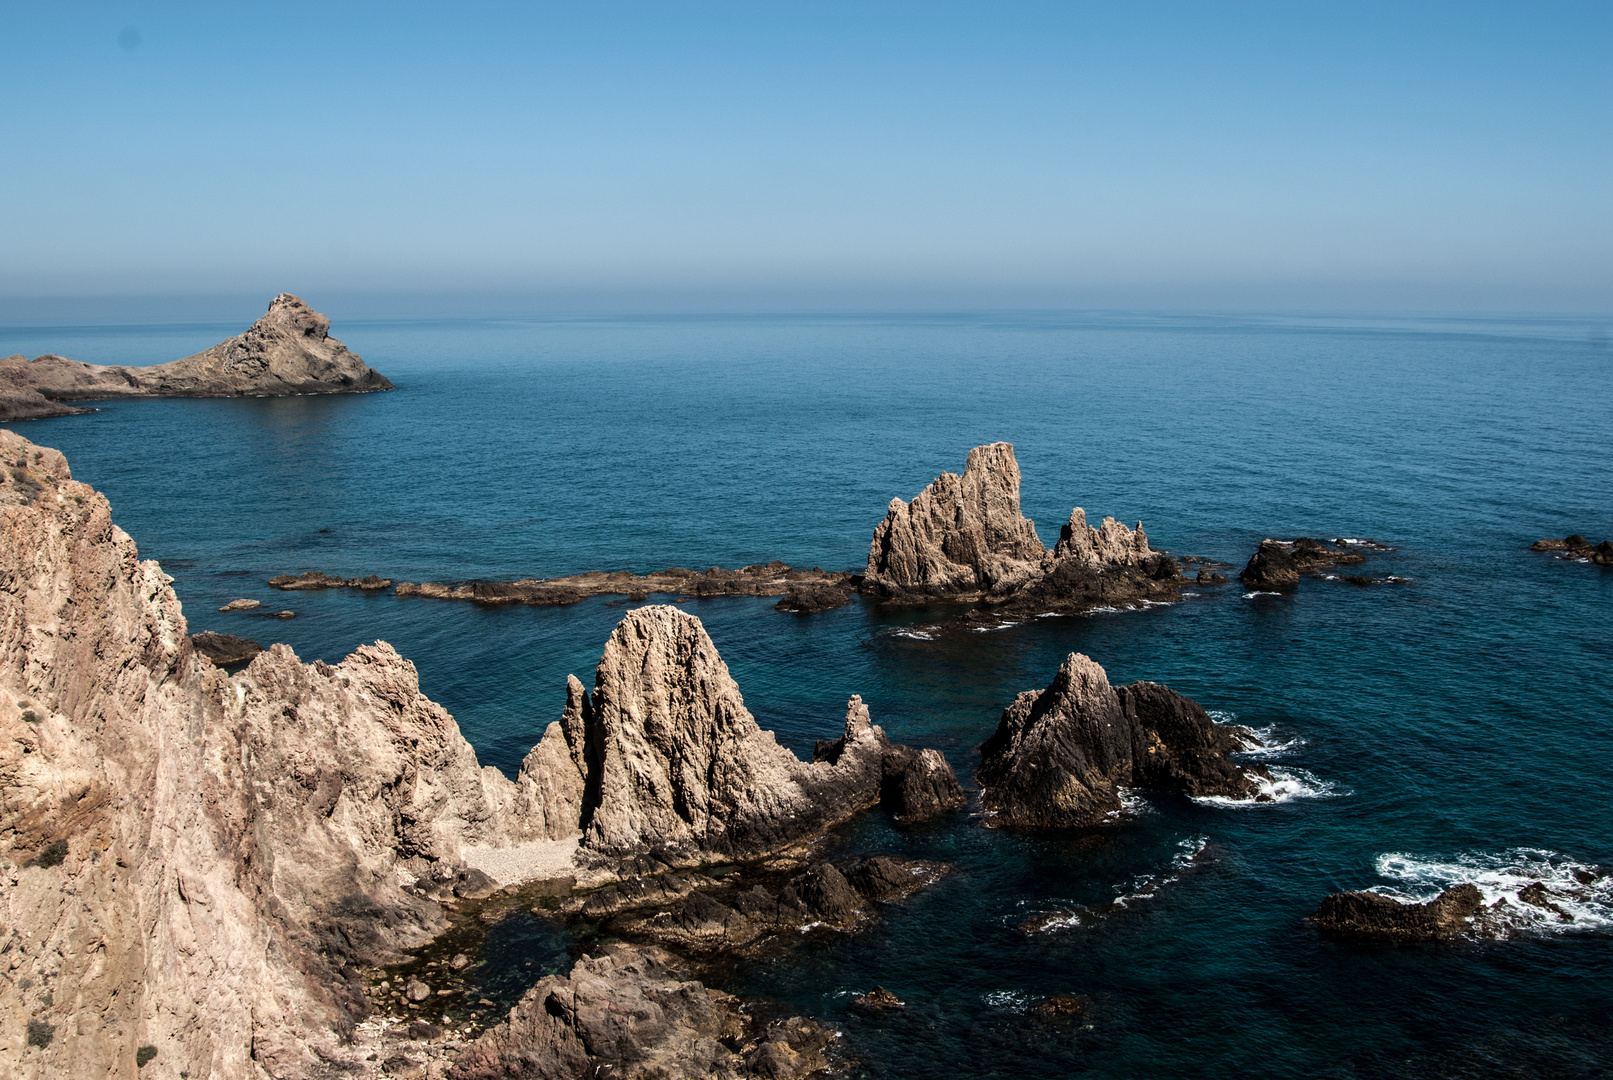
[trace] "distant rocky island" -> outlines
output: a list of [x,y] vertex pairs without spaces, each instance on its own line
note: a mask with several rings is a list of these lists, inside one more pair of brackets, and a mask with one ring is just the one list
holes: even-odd
[[49,353],[30,360],[20,354],[0,359],[0,422],[70,415],[88,410],[67,403],[118,398],[171,397],[264,397],[385,391],[394,385],[329,334],[330,320],[293,295],[282,292],[270,303],[267,313],[243,333],[199,353],[164,364],[142,367],[91,365]]

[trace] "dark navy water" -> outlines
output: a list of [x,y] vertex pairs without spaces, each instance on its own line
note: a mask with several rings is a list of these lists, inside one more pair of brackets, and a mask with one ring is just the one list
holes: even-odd
[[[894,739],[940,747],[966,779],[1004,704],[1019,690],[1046,685],[1068,651],[1088,652],[1119,682],[1160,680],[1288,747],[1267,760],[1285,778],[1278,803],[1233,808],[1151,796],[1106,826],[1062,837],[986,831],[969,813],[908,833],[868,816],[838,839],[841,851],[888,850],[950,861],[953,874],[869,931],[731,969],[729,987],[838,1023],[869,1076],[1039,1076],[1594,1077],[1613,1071],[1613,906],[1601,900],[1511,942],[1419,947],[1348,945],[1320,938],[1301,921],[1330,890],[1379,886],[1424,896],[1463,876],[1500,890],[1613,858],[1613,572],[1524,550],[1538,536],[1613,536],[1613,356],[1604,327],[1568,320],[1417,320],[1063,316],[701,318],[355,323],[335,331],[399,386],[387,395],[279,400],[112,402],[93,415],[15,425],[111,497],[118,522],[171,573],[193,628],[241,633],[332,661],[379,636],[416,662],[424,691],[450,708],[484,760],[510,772],[562,706],[567,672],[589,679],[605,637],[626,608],[602,599],[563,609],[506,609],[338,592],[278,594],[264,579],[305,569],[439,581],[785,560],[796,565],[859,567],[890,496],[910,497],[982,441],[1013,441],[1024,473],[1023,506],[1049,542],[1073,505],[1145,524],[1156,547],[1242,564],[1263,536],[1365,537],[1392,546],[1363,570],[1410,580],[1371,588],[1307,579],[1293,597],[1248,596],[1235,584],[1144,611],[1039,619],[982,630],[946,626],[938,611],[883,615],[860,604],[803,619],[751,597],[693,602],[761,723],[800,753],[840,728],[846,696],[860,692]],[[0,329],[0,353],[52,351],[99,363],[158,363],[238,332],[237,325]],[[552,963],[553,934],[527,924],[507,929],[501,978],[519,980],[521,942]],[[1064,1027],[1036,1020],[1033,1006],[1051,993],[1089,997],[1088,1016]],[[903,1015],[865,1019],[847,1004],[877,981],[909,1002]],[[287,622],[214,612],[241,595],[298,612]],[[1018,928],[1030,916],[1068,912],[1061,928],[1033,935]]]

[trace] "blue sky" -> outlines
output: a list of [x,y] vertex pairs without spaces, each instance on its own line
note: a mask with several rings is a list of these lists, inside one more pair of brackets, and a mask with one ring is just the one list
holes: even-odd
[[12,309],[46,296],[254,294],[500,295],[516,306],[721,310],[826,308],[1117,307],[1605,312],[1613,308],[1613,4],[985,4],[108,4],[0,3],[0,249],[0,298]]

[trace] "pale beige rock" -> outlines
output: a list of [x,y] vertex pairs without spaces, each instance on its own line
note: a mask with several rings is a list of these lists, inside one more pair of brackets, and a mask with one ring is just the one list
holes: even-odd
[[[448,713],[419,693],[415,669],[384,643],[363,647],[339,665],[304,665],[283,645],[273,646],[233,679],[195,654],[168,578],[112,522],[105,498],[71,479],[62,456],[0,430],[0,801],[7,829],[0,836],[0,945],[12,967],[0,986],[0,1035],[10,1076],[135,1076],[134,1051],[156,1045],[165,1074],[235,1078],[307,1075],[319,1053],[334,1052],[362,1006],[361,993],[334,968],[346,959],[372,963],[424,942],[445,924],[438,905],[405,889],[402,881],[459,867],[464,847],[509,845],[537,838],[518,815],[494,811],[515,798],[515,785],[482,769]],[[49,1047],[27,1047],[24,1026],[31,1017],[56,1026]]]
[[591,697],[573,676],[562,720],[552,725],[521,769],[519,810],[525,822],[543,822],[552,839],[581,831],[585,851],[613,858],[648,852],[673,863],[764,854],[811,836],[880,801],[883,760],[891,747],[882,730],[872,725],[860,698],[853,698],[834,759],[803,762],[757,725],[701,621],[669,605],[639,608],[627,614],[605,644]]
[[242,598],[230,602],[217,609],[220,613],[255,609],[261,606],[261,600]]
[[885,521],[876,529],[871,543],[865,581],[897,591],[958,596],[1009,593],[1041,578],[1046,551],[1031,521],[1020,513],[1020,474],[1011,444],[1000,442],[971,449],[963,476],[944,472],[908,505],[898,498],[891,500]]
[[895,498],[873,535],[861,590],[886,602],[910,603],[940,600],[990,603],[1001,610],[1067,611],[1176,596],[1182,582],[1178,566],[1166,555],[1151,549],[1140,522],[1135,532],[1109,517],[1096,529],[1088,527],[1083,509],[1075,507],[1053,551],[1044,548],[1031,521],[1020,512],[1020,474],[1011,444],[996,443],[972,449],[963,476],[944,473],[909,504]]

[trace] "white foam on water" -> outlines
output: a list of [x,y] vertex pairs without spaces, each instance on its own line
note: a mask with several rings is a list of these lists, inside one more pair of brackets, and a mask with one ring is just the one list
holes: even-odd
[[1145,796],[1136,790],[1122,787],[1116,790],[1121,806],[1117,809],[1107,812],[1104,817],[1105,821],[1125,820],[1135,818],[1154,809]]
[[899,630],[894,632],[895,636],[903,637],[915,640],[927,641],[934,640],[933,635],[922,630]]
[[1100,614],[1120,613],[1121,609],[1111,606],[1099,606],[1085,610],[1085,614]]
[[1030,1001],[1030,996],[1023,991],[1009,990],[999,990],[986,993],[982,997],[983,1002],[989,1006],[1015,1012],[1024,1012]]
[[1348,794],[1329,781],[1322,780],[1306,770],[1295,768],[1271,768],[1271,780],[1252,776],[1256,786],[1255,794],[1241,799],[1224,796],[1202,796],[1192,798],[1195,803],[1224,808],[1244,808],[1254,806],[1278,805],[1300,799],[1327,798]]
[[1203,852],[1208,844],[1208,837],[1197,836],[1184,839],[1178,843],[1178,852],[1171,860],[1166,871],[1156,874],[1138,877],[1127,886],[1123,886],[1113,903],[1116,908],[1124,908],[1135,902],[1150,899],[1166,886],[1178,880],[1183,872],[1190,868]]
[[972,627],[972,631],[978,633],[994,632],[1003,630],[1020,625],[1018,621],[1006,621],[992,626]]
[[[1263,728],[1242,727],[1237,733],[1245,747],[1237,752],[1241,756],[1258,760],[1266,760],[1284,756],[1306,745],[1308,741],[1298,735],[1289,736],[1278,733],[1274,724]],[[1232,714],[1211,712],[1211,716],[1218,723],[1231,723]],[[1229,717],[1224,721],[1221,716]]]
[[1256,590],[1243,594],[1243,598],[1248,599],[1252,599],[1263,596],[1281,596],[1282,594],[1277,592]]
[[[1520,934],[1613,933],[1613,873],[1546,848],[1515,848],[1500,852],[1467,852],[1448,858],[1429,858],[1401,852],[1386,853],[1375,860],[1378,874],[1397,883],[1398,887],[1380,887],[1373,890],[1407,902],[1426,902],[1453,885],[1472,882],[1484,897],[1485,908],[1474,918],[1475,930],[1484,936],[1508,937]],[[1538,882],[1544,887],[1545,898],[1557,911],[1521,900],[1518,893]]]

